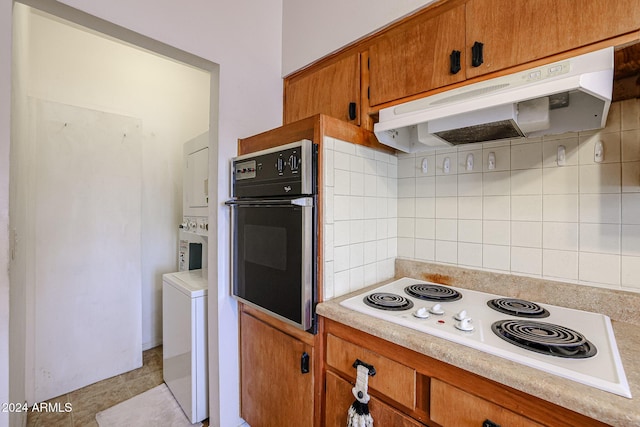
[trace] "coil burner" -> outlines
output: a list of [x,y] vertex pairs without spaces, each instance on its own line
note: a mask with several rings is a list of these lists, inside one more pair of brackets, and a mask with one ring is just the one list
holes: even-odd
[[499,337],[508,342],[528,350],[543,354],[565,358],[582,359],[594,356],[597,352],[596,347],[581,334],[573,330],[559,325],[531,320],[503,320],[492,323],[491,329]]
[[536,303],[524,300],[511,298],[498,298],[487,301],[487,305],[491,308],[499,312],[519,317],[532,318],[547,318],[550,314],[547,310]]
[[419,283],[410,285],[404,288],[405,292],[412,297],[428,301],[449,302],[458,300],[462,298],[462,294],[456,290],[449,287],[439,285],[431,283]]
[[371,307],[384,310],[393,311],[398,311],[411,309],[414,305],[412,301],[400,295],[394,294],[392,293],[380,292],[378,293],[373,293],[366,296],[363,300],[365,304]]

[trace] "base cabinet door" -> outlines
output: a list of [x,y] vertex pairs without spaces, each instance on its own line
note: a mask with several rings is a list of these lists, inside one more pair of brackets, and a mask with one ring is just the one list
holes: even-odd
[[[347,414],[351,405],[355,400],[352,391],[354,385],[331,372],[326,372],[326,386],[325,415],[326,427],[343,427],[347,425]],[[371,415],[374,421],[374,426],[413,427],[423,426],[424,425],[404,415],[393,408],[377,399],[372,397],[368,404]]]
[[313,364],[308,360],[309,371],[303,374],[301,367],[304,355],[310,359],[312,354],[312,348],[308,345],[243,312],[241,312],[241,416],[251,427],[313,426],[314,405],[313,386]]

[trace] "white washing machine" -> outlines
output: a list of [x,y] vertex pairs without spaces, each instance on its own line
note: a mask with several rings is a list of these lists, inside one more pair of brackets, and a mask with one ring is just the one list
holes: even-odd
[[207,355],[207,269],[202,269],[163,274],[163,379],[189,419],[193,423],[202,421],[208,417],[208,378]]

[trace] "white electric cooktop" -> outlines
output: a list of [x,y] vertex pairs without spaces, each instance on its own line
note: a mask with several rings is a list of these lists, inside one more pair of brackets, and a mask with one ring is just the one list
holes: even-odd
[[[621,361],[609,317],[601,314],[533,302],[407,278],[403,278],[370,291],[364,292],[340,303],[345,307],[378,318],[454,342],[615,394],[632,398]],[[377,308],[378,304],[384,305],[385,309]]]

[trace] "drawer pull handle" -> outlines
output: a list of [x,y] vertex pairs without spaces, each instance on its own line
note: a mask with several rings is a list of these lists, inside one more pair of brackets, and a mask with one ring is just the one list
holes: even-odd
[[482,427],[500,427],[500,425],[495,423],[492,421],[488,419],[487,419],[483,421]]
[[368,373],[369,376],[375,376],[376,372],[375,368],[374,366],[361,361],[362,360],[356,359],[352,366],[355,368],[360,365],[365,367],[367,368],[369,372]]

